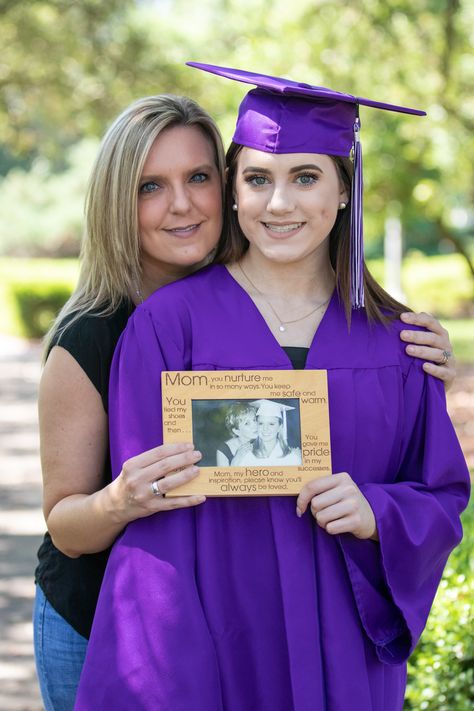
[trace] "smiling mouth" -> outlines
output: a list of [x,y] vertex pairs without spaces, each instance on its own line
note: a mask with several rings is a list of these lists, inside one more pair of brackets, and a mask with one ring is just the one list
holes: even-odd
[[196,229],[200,226],[200,223],[196,223],[194,224],[171,228],[166,228],[166,231],[175,234],[184,234],[193,232]]
[[269,223],[263,222],[264,226],[268,229],[279,234],[284,234],[298,229],[304,225],[304,222],[298,222],[282,225],[284,224],[279,224]]

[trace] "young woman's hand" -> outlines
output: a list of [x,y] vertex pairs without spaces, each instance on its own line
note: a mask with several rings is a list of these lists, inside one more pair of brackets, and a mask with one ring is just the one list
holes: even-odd
[[422,331],[402,330],[399,337],[408,344],[405,351],[413,357],[424,359],[423,369],[428,373],[444,381],[446,391],[451,387],[456,376],[455,361],[448,331],[442,327],[439,321],[431,315],[423,312],[419,313],[405,312],[400,317],[405,324],[421,326],[429,330],[428,332]]
[[157,512],[197,505],[205,501],[205,497],[196,495],[166,497],[167,492],[194,479],[199,473],[199,469],[196,465],[202,456],[200,452],[195,450],[192,444],[165,444],[144,452],[126,461],[119,476],[110,486],[111,500],[117,521],[126,522],[145,517]]
[[372,510],[368,502],[356,484],[346,472],[342,472],[313,480],[304,486],[297,499],[297,514],[300,518],[309,506],[312,514],[318,524],[330,535],[345,533],[352,533],[356,538],[378,540],[376,521]]

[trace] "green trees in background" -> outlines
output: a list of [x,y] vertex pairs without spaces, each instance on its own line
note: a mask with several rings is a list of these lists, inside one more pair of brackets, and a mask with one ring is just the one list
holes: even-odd
[[[135,97],[158,92],[186,93],[196,98],[217,118],[227,141],[230,137],[236,108],[247,87],[184,68],[185,60],[194,59],[279,74],[383,100],[426,108],[429,119],[403,117],[368,109],[362,110],[364,152],[366,157],[366,228],[369,251],[379,250],[385,217],[398,214],[405,228],[406,244],[431,252],[452,246],[462,253],[474,277],[470,247],[473,227],[474,65],[473,41],[474,7],[469,0],[355,0],[301,0],[296,4],[281,0],[152,0],[81,0],[20,1],[0,0],[0,137],[0,174],[6,176],[0,186],[0,251],[21,253],[38,243],[68,253],[78,244],[80,232],[76,206],[70,208],[76,217],[67,219],[61,202],[69,201],[69,187],[75,183],[80,201],[88,165],[70,165],[70,147],[86,137],[98,138],[112,118]],[[41,240],[39,224],[27,240],[15,225],[35,222],[31,193],[39,171],[49,189],[58,175],[66,178],[65,195],[57,190],[57,206],[49,199],[39,209],[55,215]],[[21,210],[23,217],[13,219],[13,210]]]

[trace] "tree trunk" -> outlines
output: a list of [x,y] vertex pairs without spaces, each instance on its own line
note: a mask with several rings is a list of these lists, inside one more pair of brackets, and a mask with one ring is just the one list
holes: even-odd
[[474,279],[474,264],[466,248],[459,237],[451,232],[443,223],[441,219],[437,219],[436,223],[443,239],[447,240],[454,245],[456,251],[462,255],[466,261],[470,272],[473,279]]

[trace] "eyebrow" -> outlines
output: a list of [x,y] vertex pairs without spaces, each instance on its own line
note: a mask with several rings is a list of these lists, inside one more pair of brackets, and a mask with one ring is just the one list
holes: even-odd
[[[293,167],[289,171],[289,173],[292,174],[299,172],[303,170],[314,170],[318,172],[323,173],[323,171],[318,165],[314,164],[304,164]],[[271,174],[271,171],[267,169],[260,167],[250,166],[242,170],[243,174],[251,172],[256,173]]]
[[[185,174],[190,175],[202,172],[210,172],[216,167],[212,164],[203,164],[185,171]],[[158,173],[153,173],[155,174],[143,175],[140,178],[140,182],[152,180],[161,180],[165,178],[165,176],[163,176]]]

